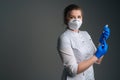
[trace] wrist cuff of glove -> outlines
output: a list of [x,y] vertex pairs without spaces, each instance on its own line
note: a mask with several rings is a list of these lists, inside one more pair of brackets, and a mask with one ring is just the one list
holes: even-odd
[[98,59],[102,56],[96,54],[95,55]]

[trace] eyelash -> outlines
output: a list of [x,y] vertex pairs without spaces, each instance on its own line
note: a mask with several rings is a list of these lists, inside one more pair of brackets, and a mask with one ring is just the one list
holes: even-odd
[[[76,17],[79,18],[81,18],[81,16]],[[70,17],[72,19],[75,17]]]
[[69,17],[72,19],[74,17]]
[[81,18],[81,16],[78,16],[78,18]]

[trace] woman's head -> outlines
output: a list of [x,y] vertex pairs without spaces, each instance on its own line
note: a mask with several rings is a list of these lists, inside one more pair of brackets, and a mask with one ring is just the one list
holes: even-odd
[[68,25],[68,22],[72,19],[77,19],[82,20],[82,9],[78,6],[74,4],[70,4],[72,5],[68,5],[64,10],[64,24]]

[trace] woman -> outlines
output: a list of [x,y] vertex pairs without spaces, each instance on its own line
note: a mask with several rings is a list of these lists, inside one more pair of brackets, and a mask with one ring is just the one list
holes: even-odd
[[88,31],[82,31],[78,29],[81,27],[83,16],[82,9],[78,6],[74,4],[72,4],[68,6],[64,9],[64,23],[65,23],[67,27],[64,33],[61,34],[58,39],[58,43],[57,48],[58,46],[58,51],[60,55],[64,68],[63,74],[62,76],[62,80],[96,80],[94,79],[94,75],[93,64],[96,63],[100,63],[103,57],[106,53],[108,49],[108,45],[107,45],[106,41],[108,38],[110,34],[110,31],[108,27],[105,27],[104,29],[104,33],[101,34],[100,41],[99,41],[100,43],[97,49],[96,48],[90,36],[87,32]]

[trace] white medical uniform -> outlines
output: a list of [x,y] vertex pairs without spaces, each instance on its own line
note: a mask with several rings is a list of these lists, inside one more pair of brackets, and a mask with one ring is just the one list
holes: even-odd
[[57,44],[58,51],[62,61],[64,68],[62,76],[62,80],[95,80],[94,75],[93,65],[88,68],[88,69],[81,73],[77,74],[77,70],[78,66],[79,63],[92,57],[95,52],[96,52],[96,48],[90,36],[87,32],[88,31],[83,31],[75,32],[68,29],[63,33],[62,33],[58,39],[58,46]]

